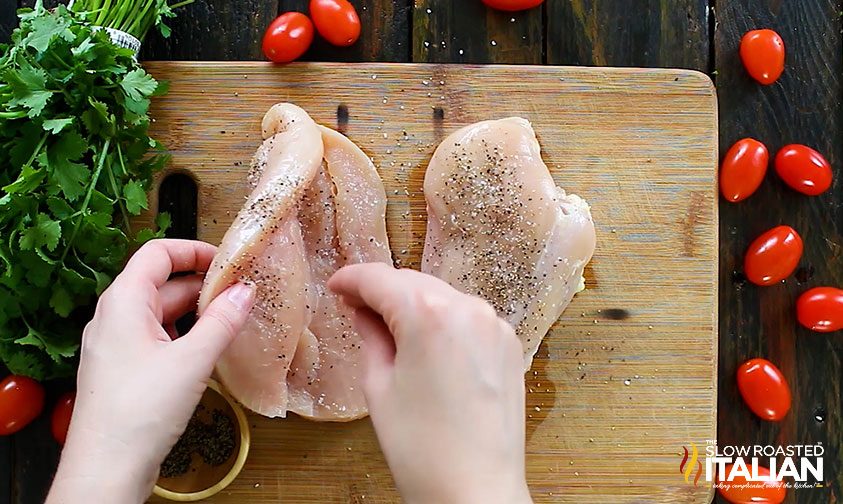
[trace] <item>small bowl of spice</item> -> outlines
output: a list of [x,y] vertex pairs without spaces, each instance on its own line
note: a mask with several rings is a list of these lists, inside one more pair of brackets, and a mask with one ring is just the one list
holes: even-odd
[[249,425],[242,409],[221,387],[216,381],[211,380],[185,431],[161,465],[159,478],[153,492],[157,496],[174,501],[191,502],[209,498],[227,487],[237,476],[244,466],[249,451],[250,439]]

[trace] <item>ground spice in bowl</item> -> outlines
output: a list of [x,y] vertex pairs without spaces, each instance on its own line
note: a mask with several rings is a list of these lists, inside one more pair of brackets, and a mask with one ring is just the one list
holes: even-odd
[[234,454],[237,433],[234,420],[224,411],[220,409],[210,410],[200,403],[196,409],[187,426],[185,431],[161,465],[160,476],[164,478],[173,478],[183,475],[192,470],[193,454],[197,454],[205,464],[216,467],[225,464]]
[[153,490],[156,496],[179,502],[190,502],[206,499],[226,488],[238,475],[243,468],[249,453],[250,431],[247,419],[242,409],[221,387],[216,381],[210,380],[206,389],[185,430],[161,466],[159,478]]

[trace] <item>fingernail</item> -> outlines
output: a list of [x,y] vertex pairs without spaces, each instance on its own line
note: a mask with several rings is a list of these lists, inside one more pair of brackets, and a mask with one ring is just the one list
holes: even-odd
[[251,309],[255,295],[255,291],[254,287],[243,283],[239,283],[228,289],[227,296],[230,302],[236,306],[239,310],[246,310]]

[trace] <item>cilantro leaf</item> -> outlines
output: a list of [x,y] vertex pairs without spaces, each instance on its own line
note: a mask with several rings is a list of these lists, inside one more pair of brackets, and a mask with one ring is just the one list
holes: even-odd
[[52,294],[50,298],[49,304],[59,316],[64,318],[68,317],[75,307],[74,302],[70,294],[64,286],[60,282],[54,286]]
[[47,148],[47,164],[53,176],[57,187],[70,202],[76,200],[85,193],[86,184],[90,176],[90,169],[85,165],[77,162],[88,149],[87,143],[78,132],[74,131],[63,135],[56,143]]
[[86,110],[82,113],[82,122],[91,134],[97,134],[105,130],[105,136],[112,136],[114,127],[115,117],[109,113],[108,106],[104,103],[92,97],[89,97],[90,108]]
[[156,232],[149,228],[144,228],[139,231],[136,236],[135,240],[137,245],[142,245],[154,239],[160,238],[159,237]]
[[49,15],[45,16],[38,16],[32,20],[29,27],[32,31],[24,39],[24,44],[35,49],[36,51],[43,52],[48,48],[52,40],[56,37],[60,37],[67,41],[74,41],[74,35],[70,30],[70,20],[65,17]]
[[86,166],[82,164],[64,160],[53,164],[54,172],[58,186],[67,198],[72,201],[77,199],[83,195],[85,191],[85,185],[90,174]]
[[47,354],[57,363],[61,363],[68,358],[73,358],[80,347],[80,343],[74,341],[69,338],[59,339],[55,338],[51,338],[50,342],[46,347]]
[[141,245],[151,240],[156,239],[163,238],[166,236],[166,232],[171,225],[172,220],[170,214],[165,212],[159,214],[156,218],[156,223],[157,231],[147,228],[140,230],[137,235],[136,240],[137,245]]
[[170,81],[163,80],[158,82],[158,86],[154,92],[151,96],[155,97],[162,96],[166,95],[169,91],[170,87]]
[[23,250],[19,255],[20,262],[25,268],[25,279],[35,287],[44,288],[49,287],[53,270],[53,266],[46,262],[36,254],[29,251]]
[[47,199],[47,205],[54,217],[61,220],[69,218],[74,212],[73,208],[63,199],[56,197],[51,197]]
[[85,218],[85,222],[97,228],[103,229],[107,229],[111,224],[113,219],[110,213],[104,212],[91,212],[86,214]]
[[52,133],[57,134],[73,123],[73,118],[57,118],[55,119],[49,119],[44,121],[43,125],[43,129]]
[[123,190],[127,210],[133,215],[137,215],[144,209],[148,209],[148,202],[145,189],[143,187],[137,180],[131,180],[124,185]]
[[61,236],[61,227],[59,222],[53,220],[47,215],[39,212],[32,226],[25,230],[21,235],[19,243],[22,250],[31,250],[38,247],[46,246],[49,251],[55,251]]
[[47,374],[46,369],[42,361],[37,354],[26,349],[26,347],[10,342],[0,344],[0,354],[2,354],[4,363],[11,373],[26,376],[45,377]]
[[84,153],[88,150],[89,146],[85,139],[76,131],[71,132],[63,135],[61,137],[54,146],[53,154],[57,157],[63,156],[70,160],[75,161],[80,159]]
[[46,174],[44,170],[40,170],[34,169],[32,166],[24,165],[16,181],[2,188],[2,190],[9,194],[27,193],[38,187],[45,178]]
[[34,67],[29,64],[23,64],[19,70],[10,69],[6,72],[5,79],[11,87],[13,97],[9,104],[13,106],[21,106],[29,109],[28,117],[36,117],[40,115],[54,93],[47,89],[45,83],[46,83],[47,75],[45,71]]
[[126,74],[120,84],[127,97],[134,101],[138,101],[153,94],[156,90],[158,85],[154,78],[142,69],[138,68]]
[[125,102],[125,109],[136,117],[130,118],[131,124],[138,124],[144,120],[150,105],[150,100],[145,98],[136,99],[128,96]]
[[162,238],[164,232],[168,231],[172,223],[172,218],[170,214],[166,212],[162,212],[157,215],[156,220],[156,224],[158,228],[160,233],[162,233]]
[[34,330],[30,329],[26,336],[20,338],[15,340],[14,343],[21,345],[28,345],[33,346],[39,349],[44,349],[46,345],[45,344],[41,335]]
[[89,56],[92,51],[96,46],[91,37],[87,37],[77,46],[71,49],[71,53],[76,57],[81,59],[88,60],[87,56]]

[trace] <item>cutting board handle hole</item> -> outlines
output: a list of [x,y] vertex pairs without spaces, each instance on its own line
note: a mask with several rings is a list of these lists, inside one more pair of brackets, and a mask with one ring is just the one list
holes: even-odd
[[158,208],[159,212],[166,212],[170,214],[172,223],[166,234],[168,238],[191,239],[197,239],[197,223],[198,193],[196,181],[188,174],[178,172],[167,175],[162,181],[159,188],[159,201]]
[[341,134],[346,134],[350,117],[348,107],[344,104],[340,104],[337,108],[337,129]]

